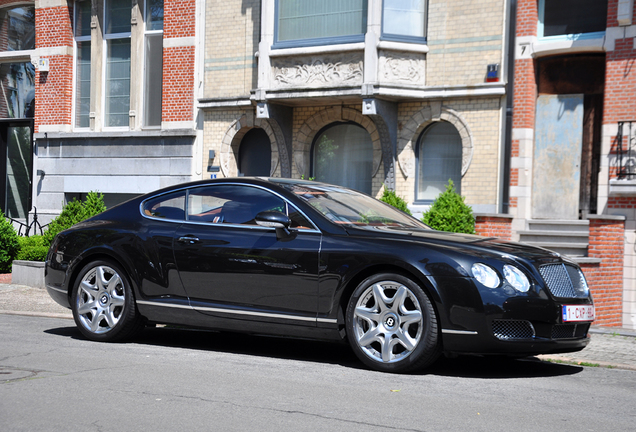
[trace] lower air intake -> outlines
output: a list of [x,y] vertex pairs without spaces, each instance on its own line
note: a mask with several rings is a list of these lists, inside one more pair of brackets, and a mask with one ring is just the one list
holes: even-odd
[[531,322],[523,320],[494,320],[492,325],[493,327],[493,332],[494,336],[501,340],[530,339],[535,338],[535,330]]

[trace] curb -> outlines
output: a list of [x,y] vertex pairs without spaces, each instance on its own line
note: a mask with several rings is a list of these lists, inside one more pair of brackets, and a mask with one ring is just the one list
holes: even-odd
[[580,359],[550,355],[539,355],[536,356],[539,360],[557,363],[562,363],[580,365],[584,367],[596,367],[594,366],[588,366],[592,364],[602,368],[606,368],[627,370],[636,371],[636,366],[622,364],[609,362],[599,361],[587,359]]

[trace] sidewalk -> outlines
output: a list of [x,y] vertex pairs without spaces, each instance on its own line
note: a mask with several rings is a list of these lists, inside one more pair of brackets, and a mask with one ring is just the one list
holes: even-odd
[[[559,355],[547,355],[537,356],[541,359],[555,362],[578,363],[589,366],[596,365],[603,367],[614,367],[623,369],[636,370],[636,330],[617,328],[592,327],[590,331],[591,337],[591,343],[585,349],[579,352]],[[10,275],[0,275],[0,313],[22,315],[72,319],[71,311],[55,303],[48,295],[46,290],[20,285],[11,285],[10,280]]]

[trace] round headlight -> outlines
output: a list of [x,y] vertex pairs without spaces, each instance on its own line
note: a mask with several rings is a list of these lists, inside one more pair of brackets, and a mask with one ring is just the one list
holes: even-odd
[[524,273],[516,267],[509,265],[504,265],[504,275],[507,282],[518,291],[523,292],[527,292],[530,288],[530,283],[528,279]]
[[472,271],[473,275],[480,283],[489,288],[493,289],[498,287],[500,283],[499,277],[494,269],[484,264],[480,263],[475,263],[472,267]]

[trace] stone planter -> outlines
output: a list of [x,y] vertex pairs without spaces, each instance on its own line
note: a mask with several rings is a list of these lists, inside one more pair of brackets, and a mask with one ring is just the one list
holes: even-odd
[[12,285],[24,285],[37,288],[45,289],[44,274],[45,262],[32,261],[14,260],[12,266]]

